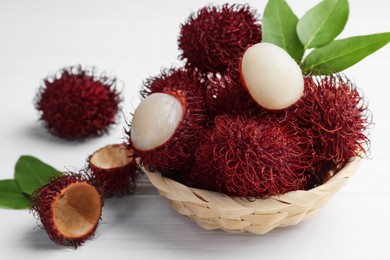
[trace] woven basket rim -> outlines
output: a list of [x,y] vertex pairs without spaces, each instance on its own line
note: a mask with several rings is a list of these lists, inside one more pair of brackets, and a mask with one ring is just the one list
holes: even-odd
[[303,190],[291,191],[281,195],[277,195],[262,199],[249,199],[238,197],[234,197],[218,192],[188,187],[178,182],[163,176],[158,172],[151,172],[144,168],[143,169],[152,185],[157,188],[160,194],[170,200],[172,207],[180,214],[185,215],[196,222],[200,226],[205,229],[221,229],[232,232],[249,232],[259,234],[263,234],[277,227],[294,225],[307,218],[313,215],[330,200],[330,199],[356,172],[361,160],[361,157],[354,157],[336,174],[325,183],[309,190]]
[[[344,165],[342,169],[325,183],[324,183],[313,188],[308,190],[302,190],[290,191],[286,193],[279,195],[275,195],[265,198],[253,198],[253,200],[259,200],[276,199],[280,199],[284,197],[299,193],[304,193],[310,191],[316,191],[321,190],[325,187],[330,185],[340,179],[348,178],[352,176],[350,171],[347,171],[355,168],[359,165],[362,158],[357,156],[352,158],[346,165]],[[153,178],[151,175],[156,175],[161,176],[162,179],[187,187],[194,191],[202,191],[216,193],[220,194],[223,196],[227,196],[235,198],[243,198],[236,196],[230,196],[220,192],[213,191],[187,186],[179,182],[164,176],[162,176],[160,172],[147,170],[145,167],[141,167],[143,172],[147,175],[152,184],[154,185]],[[158,184],[156,188],[158,189]]]

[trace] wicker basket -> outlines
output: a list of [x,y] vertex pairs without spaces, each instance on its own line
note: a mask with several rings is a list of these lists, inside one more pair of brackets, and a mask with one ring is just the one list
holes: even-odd
[[179,213],[187,216],[203,228],[208,230],[215,229],[220,229],[231,232],[249,232],[257,234],[264,234],[277,227],[281,227],[298,224],[304,219],[312,216],[340,189],[357,170],[361,158],[356,158],[343,167],[340,171],[324,184],[306,191],[304,190],[294,191],[278,196],[273,196],[267,199],[258,199],[253,201],[249,201],[242,198],[238,198],[230,197],[221,193],[199,189],[191,188],[170,179],[163,177],[159,172],[150,172],[145,169],[144,170],[150,181],[159,191],[161,195],[170,200],[173,208]]

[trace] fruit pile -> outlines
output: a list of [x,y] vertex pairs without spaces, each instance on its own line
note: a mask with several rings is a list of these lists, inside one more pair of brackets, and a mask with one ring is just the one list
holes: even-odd
[[370,119],[366,103],[354,84],[345,76],[336,72],[320,74],[326,70],[313,68],[302,73],[303,62],[292,57],[287,50],[272,42],[267,42],[269,28],[267,16],[270,11],[266,9],[262,25],[255,10],[247,5],[226,5],[220,6],[208,6],[191,15],[182,26],[178,40],[178,46],[181,51],[180,59],[184,61],[184,66],[163,70],[160,75],[146,79],[140,92],[143,100],[136,109],[129,127],[127,147],[146,169],[159,171],[164,175],[188,186],[222,192],[231,196],[263,198],[295,190],[308,189],[320,185],[352,158],[365,153],[368,141],[366,133]]
[[[26,207],[31,201],[31,210],[37,216],[50,237],[55,243],[76,248],[92,237],[100,221],[105,198],[134,194],[139,173],[139,164],[149,170],[159,171],[165,176],[192,187],[221,192],[231,196],[254,198],[265,198],[296,190],[307,190],[324,183],[354,157],[366,154],[369,144],[368,133],[371,117],[365,101],[353,82],[341,72],[390,42],[390,33],[381,33],[335,40],[345,26],[349,11],[348,0],[324,0],[298,19],[284,0],[269,0],[260,23],[256,10],[247,5],[206,6],[190,16],[181,27],[178,44],[184,66],[165,69],[158,75],[145,80],[140,91],[142,101],[135,111],[127,132],[125,144],[106,145],[89,156],[85,170],[61,173],[31,156],[22,156],[15,166],[15,180],[0,181],[0,188],[13,190],[16,195],[10,200],[2,200],[3,206],[14,208]],[[117,118],[122,98],[117,88],[117,78],[96,74],[96,68],[86,69],[80,66],[62,68],[55,76],[45,78],[34,101],[42,122],[51,134],[67,140],[81,140],[106,133]],[[31,169],[35,169],[40,175],[31,175]]]

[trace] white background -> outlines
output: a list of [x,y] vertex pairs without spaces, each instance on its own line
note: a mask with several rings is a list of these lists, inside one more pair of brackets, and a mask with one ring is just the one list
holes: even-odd
[[[54,245],[43,230],[36,227],[36,221],[28,210],[12,210],[0,209],[0,259],[120,259],[177,259],[181,258],[190,259],[202,257],[220,259],[390,259],[390,175],[389,171],[390,121],[390,78],[390,45],[345,72],[364,92],[374,116],[375,125],[372,132],[371,158],[363,161],[356,176],[321,210],[319,215],[296,226],[277,229],[263,236],[230,234],[222,231],[205,231],[189,220],[173,211],[166,200],[158,195],[154,188],[144,181],[136,195],[120,199],[108,199],[103,210],[103,221],[94,238],[76,251]],[[38,114],[33,105],[33,99],[42,78],[65,65],[94,65],[101,69],[113,71],[125,84],[123,110],[127,118],[138,103],[138,90],[146,77],[157,74],[162,67],[178,63],[177,38],[180,24],[194,11],[208,3],[200,0],[182,1],[143,1],[73,0],[61,1],[39,0],[32,1],[10,0],[0,0],[0,179],[13,178],[14,165],[20,155],[27,154],[33,155],[61,170],[84,167],[87,156],[97,149],[109,143],[119,143],[123,141],[124,116],[108,135],[80,142],[69,142],[50,136],[38,121]],[[389,4],[387,0],[350,0],[350,18],[342,37],[390,31]],[[298,17],[315,4],[319,0],[288,0]],[[262,13],[266,0],[247,1]]]

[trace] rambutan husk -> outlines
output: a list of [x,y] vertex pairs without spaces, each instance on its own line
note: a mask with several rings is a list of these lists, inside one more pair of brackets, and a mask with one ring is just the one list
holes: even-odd
[[65,175],[54,179],[34,192],[32,196],[32,200],[31,209],[40,220],[42,226],[46,231],[50,239],[57,244],[74,248],[81,246],[87,239],[92,238],[101,218],[103,202],[100,194],[96,188],[90,182],[86,176],[80,173],[69,172]]
[[129,124],[129,129],[126,133],[127,137],[126,147],[130,150],[134,152],[133,157],[139,159],[139,163],[151,170],[157,170],[163,172],[178,172],[185,173],[189,169],[193,168],[195,161],[195,149],[198,145],[200,133],[205,127],[207,121],[207,117],[205,111],[205,106],[203,97],[198,96],[191,92],[180,90],[174,91],[168,90],[164,90],[165,93],[173,96],[180,102],[183,110],[183,116],[174,133],[165,143],[151,150],[142,150],[134,147],[131,137],[131,124]]
[[117,121],[117,115],[120,109],[119,104],[121,101],[120,93],[117,89],[118,80],[113,76],[110,76],[103,72],[99,74],[97,68],[84,68],[81,65],[61,68],[55,75],[46,77],[43,81],[34,100],[35,106],[40,113],[40,119],[49,132],[55,136],[68,140],[81,140],[89,137],[98,136],[108,132],[110,126]]
[[190,68],[195,69],[202,73],[224,73],[230,62],[241,55],[248,45],[254,44],[260,42],[262,38],[261,33],[261,28],[256,11],[247,5],[233,5],[225,4],[221,6],[207,6],[192,14],[182,25],[178,41],[178,45],[182,52],[179,58],[187,61],[186,66]]
[[137,163],[134,159],[132,151],[127,149],[124,144],[112,144],[101,148],[88,157],[88,167],[91,171],[92,179],[93,183],[105,198],[116,196],[117,197],[134,194],[136,190],[136,181],[138,177],[138,168]]
[[281,125],[275,122],[261,121],[256,118],[247,118],[240,116],[231,116],[225,115],[216,117],[214,128],[204,132],[204,136],[201,143],[196,152],[197,168],[192,174],[190,184],[200,188],[222,192],[230,196],[264,198],[274,195],[279,195],[294,190],[304,189],[310,175],[314,173],[312,166],[312,158],[311,141],[301,134],[294,123]]

